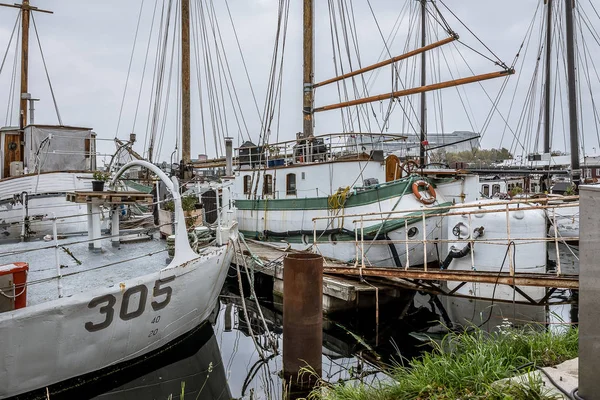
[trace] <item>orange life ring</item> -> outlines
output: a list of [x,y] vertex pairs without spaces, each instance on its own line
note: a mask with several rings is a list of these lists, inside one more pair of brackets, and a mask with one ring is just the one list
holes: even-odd
[[[423,180],[417,180],[412,185],[412,191],[417,200],[424,204],[428,205],[433,204],[436,200],[436,194],[435,190],[432,185],[427,182]],[[428,192],[429,196],[424,198],[421,192],[420,187],[422,187]]]

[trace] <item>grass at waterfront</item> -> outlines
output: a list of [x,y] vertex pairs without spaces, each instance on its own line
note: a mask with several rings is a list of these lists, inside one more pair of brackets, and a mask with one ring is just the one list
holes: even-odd
[[493,385],[495,381],[532,371],[537,367],[552,366],[577,356],[578,348],[578,329],[567,329],[558,333],[532,328],[512,328],[504,326],[499,332],[489,334],[477,329],[472,332],[450,333],[439,343],[433,343],[433,351],[426,353],[420,358],[391,366],[387,372],[391,379],[380,382],[375,386],[358,382],[331,384],[324,383],[311,394],[314,399],[332,400],[444,399],[553,399],[539,379],[530,374],[530,383],[527,387],[514,385],[509,387],[505,386]]

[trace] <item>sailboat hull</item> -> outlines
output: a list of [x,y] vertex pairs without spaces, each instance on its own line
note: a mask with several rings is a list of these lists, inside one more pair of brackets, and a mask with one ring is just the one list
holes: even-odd
[[98,287],[92,290],[0,314],[0,329],[2,340],[0,360],[0,399],[33,390],[135,358],[158,349],[194,328],[208,317],[215,305],[233,255],[233,249],[230,245],[214,248],[188,261],[106,287]]
[[[354,192],[345,199],[341,207],[332,208],[329,197],[286,199],[252,200],[236,200],[240,230],[248,237],[285,244],[289,243],[297,249],[305,249],[315,242],[315,231],[318,251],[325,256],[345,261],[356,260],[362,256],[354,240],[363,236],[367,250],[364,254],[366,264],[382,266],[394,266],[417,265],[438,260],[439,251],[433,242],[428,243],[424,253],[422,242],[424,238],[431,240],[441,237],[444,232],[442,228],[442,218],[434,215],[441,211],[428,208],[450,205],[439,192],[436,201],[430,205],[423,204],[412,194],[412,185],[419,178],[412,177],[392,182],[370,189]],[[410,241],[407,252],[406,243],[397,242],[391,245],[381,240]],[[360,217],[351,215],[360,214],[365,216],[361,226]],[[402,212],[402,210],[414,210],[411,212]],[[387,220],[392,215],[394,220]]]
[[[77,204],[66,201],[65,192],[79,190],[91,190],[92,173],[60,172],[50,172],[52,173],[33,174],[0,180],[0,239],[19,239],[22,235],[40,237],[53,232],[53,221],[50,219],[56,217],[58,232],[65,234],[87,232],[87,210],[85,204]],[[24,221],[27,221],[27,228],[23,229]]]

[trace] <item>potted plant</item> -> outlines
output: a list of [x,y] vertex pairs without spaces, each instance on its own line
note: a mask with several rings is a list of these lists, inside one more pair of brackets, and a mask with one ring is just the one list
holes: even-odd
[[110,176],[111,175],[107,172],[99,171],[94,171],[92,185],[93,191],[103,191],[104,189],[104,183],[109,180]]
[[[202,225],[202,207],[198,203],[198,197],[191,195],[185,195],[181,197],[182,207],[186,223],[186,228],[189,230]],[[163,206],[159,210],[159,223],[162,236],[166,237],[172,234],[172,230],[171,221],[173,221],[174,205],[173,199],[165,202]]]

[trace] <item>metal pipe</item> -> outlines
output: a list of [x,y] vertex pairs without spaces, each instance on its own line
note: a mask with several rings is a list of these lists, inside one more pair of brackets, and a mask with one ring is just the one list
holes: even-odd
[[54,251],[55,255],[55,260],[57,272],[57,281],[58,297],[61,298],[63,297],[62,284],[61,280],[62,276],[60,264],[59,251],[58,237],[57,232],[57,227],[56,216],[53,212],[53,233],[55,249]]
[[226,169],[225,174],[228,178],[229,177],[233,176],[233,170],[232,166],[233,160],[233,147],[232,138],[230,137],[226,137],[225,140],[226,162]]
[[[323,257],[319,255],[310,253],[289,253],[284,260],[283,278],[284,282],[283,315],[283,368],[285,380],[292,384],[296,383],[305,390],[316,383],[316,378],[320,378],[322,373],[322,318],[323,296]],[[315,374],[302,374],[301,369],[311,367]]]

